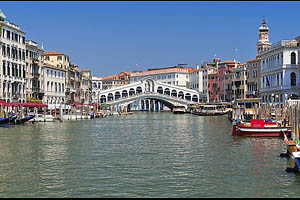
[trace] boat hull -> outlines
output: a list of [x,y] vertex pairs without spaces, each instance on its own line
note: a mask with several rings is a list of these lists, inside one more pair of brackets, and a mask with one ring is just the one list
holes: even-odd
[[10,121],[10,117],[8,118],[1,118],[0,121],[0,125],[9,123]]
[[183,111],[173,111],[174,114],[185,114],[187,112]]
[[219,116],[227,114],[226,112],[222,113],[216,113],[202,112],[192,112],[192,114],[202,116]]
[[32,115],[31,116],[23,117],[25,118],[17,119],[15,120],[15,124],[21,124],[26,122],[34,118],[36,116]]
[[290,136],[291,132],[287,127],[245,127],[237,125],[236,128],[237,129],[236,132],[237,135],[246,136],[252,136],[271,137],[283,137],[285,133],[288,136]]

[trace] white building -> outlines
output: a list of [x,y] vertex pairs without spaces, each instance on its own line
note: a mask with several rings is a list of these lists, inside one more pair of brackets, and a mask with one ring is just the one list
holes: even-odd
[[100,95],[99,97],[100,92],[103,88],[102,87],[102,78],[97,76],[93,76],[92,79],[92,103],[100,103]]
[[50,109],[56,108],[60,108],[61,104],[65,104],[65,96],[66,84],[65,86],[66,80],[66,72],[63,68],[57,67],[47,63],[45,63],[42,68],[44,76],[44,92],[43,103],[48,104]]
[[196,70],[191,72],[190,73],[190,89],[192,89],[198,91],[200,95],[200,101],[202,102],[206,102],[207,100],[207,88],[208,84],[207,83],[208,73],[208,69],[200,68],[199,69],[199,65],[197,65]]
[[7,20],[5,14],[0,10],[0,44],[1,48],[0,57],[0,98],[8,102],[25,102],[26,84],[26,72],[25,49],[25,32],[20,29],[19,26]]
[[194,68],[188,68],[181,66],[183,65],[178,65],[178,66],[162,68],[149,69],[145,71],[141,72],[135,72],[131,73],[130,77],[130,81],[131,83],[139,81],[147,77],[152,78],[157,81],[164,83],[183,87],[190,88],[190,74],[192,71],[196,71],[196,69]]
[[287,99],[294,96],[298,96],[298,87],[299,80],[298,65],[298,55],[299,47],[297,47],[297,40],[282,40],[272,45],[269,49],[268,49],[260,53],[260,57],[261,59],[260,63],[261,69],[261,83],[260,94],[262,98],[263,102],[283,102]]

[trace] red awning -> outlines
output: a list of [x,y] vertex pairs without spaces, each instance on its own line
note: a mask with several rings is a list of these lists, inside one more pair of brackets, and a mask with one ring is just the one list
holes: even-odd
[[8,106],[10,104],[2,100],[0,100],[0,105]]
[[14,103],[16,102],[11,102],[11,104],[10,102],[8,106],[15,107],[20,107],[18,106],[23,107],[25,103],[20,103],[18,102]]

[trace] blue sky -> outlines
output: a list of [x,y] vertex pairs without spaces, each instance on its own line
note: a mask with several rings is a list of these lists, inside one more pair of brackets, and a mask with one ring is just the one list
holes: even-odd
[[274,43],[283,39],[292,39],[300,34],[299,20],[300,16],[300,2],[270,1],[263,2],[259,1],[240,2],[232,1],[207,1],[191,2],[181,1],[167,2],[133,1],[129,2],[117,1],[113,2],[81,1],[52,1],[38,2],[34,1],[6,2],[2,1],[0,7],[9,20],[19,25],[21,29],[25,31],[28,39],[43,43],[46,51],[59,51],[69,55],[73,64],[78,64],[81,69],[91,69],[93,75],[104,76],[125,71],[145,70],[149,68],[171,66],[181,63],[186,63],[190,68],[207,61],[211,61],[215,55],[223,60],[233,60],[236,56],[235,49],[238,49],[237,58],[240,63],[256,57],[256,43],[258,39],[258,30],[264,15],[270,30],[270,41]]

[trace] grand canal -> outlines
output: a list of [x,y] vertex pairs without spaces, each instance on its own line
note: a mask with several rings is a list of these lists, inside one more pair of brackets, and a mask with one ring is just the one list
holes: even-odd
[[231,125],[225,116],[213,117],[204,117],[187,114],[181,115],[175,115],[171,113],[137,113],[129,116],[111,116],[102,119],[21,125],[13,127],[0,127],[0,197],[298,197],[300,185],[300,176],[293,173],[286,173],[285,169],[290,166],[290,160],[279,156],[286,149],[282,139],[258,138],[244,138],[231,135]]

